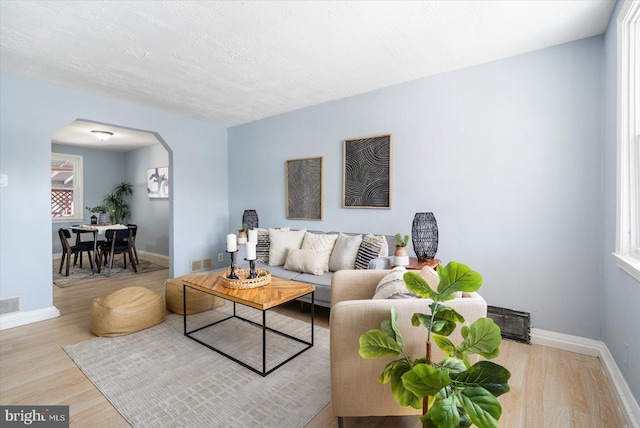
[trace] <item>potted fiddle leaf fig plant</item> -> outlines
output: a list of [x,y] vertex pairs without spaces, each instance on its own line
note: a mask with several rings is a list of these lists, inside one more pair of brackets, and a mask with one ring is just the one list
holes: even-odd
[[[403,352],[404,343],[397,322],[398,314],[394,307],[390,312],[390,319],[383,321],[380,330],[371,330],[361,335],[359,354],[366,359],[373,359],[383,356],[400,356],[400,358],[388,363],[379,378],[380,383],[391,383],[391,391],[396,401],[404,407],[422,408],[421,420],[424,428],[451,428],[476,426],[480,428],[496,428],[502,411],[497,397],[509,391],[508,381],[511,375],[507,369],[490,361],[482,360],[471,365],[469,355],[478,354],[487,359],[498,357],[501,338],[500,328],[489,318],[480,318],[471,324],[461,326],[462,343],[456,345],[447,337],[457,328],[457,324],[465,324],[465,318],[454,309],[441,303],[454,298],[454,292],[473,292],[478,290],[482,283],[482,277],[467,266],[456,262],[451,262],[444,267],[438,266],[437,270],[440,280],[436,291],[432,289],[418,273],[408,272],[403,275],[408,289],[414,293],[434,301],[430,304],[431,314],[415,313],[412,317],[412,325],[425,327],[428,331],[425,356],[413,359]],[[432,339],[447,357],[437,363],[431,360]]]

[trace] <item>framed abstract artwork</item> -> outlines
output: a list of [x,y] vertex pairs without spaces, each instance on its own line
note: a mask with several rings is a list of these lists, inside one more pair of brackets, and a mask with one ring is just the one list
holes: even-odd
[[147,193],[149,198],[169,198],[169,167],[157,167],[155,168],[151,168],[147,170]]
[[312,157],[314,158],[295,159],[286,161],[286,215],[287,219],[298,220],[322,220],[323,216],[323,157]]
[[343,208],[370,208],[391,209],[391,134],[347,140],[344,140],[343,203]]

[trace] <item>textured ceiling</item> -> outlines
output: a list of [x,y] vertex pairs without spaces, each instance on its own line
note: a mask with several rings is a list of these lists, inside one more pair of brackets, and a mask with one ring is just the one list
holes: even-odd
[[0,5],[0,69],[5,72],[91,93],[141,104],[228,127],[308,106],[435,74],[503,58],[603,33],[614,6],[614,0],[564,1],[559,0],[366,2],[276,1],[2,1]]

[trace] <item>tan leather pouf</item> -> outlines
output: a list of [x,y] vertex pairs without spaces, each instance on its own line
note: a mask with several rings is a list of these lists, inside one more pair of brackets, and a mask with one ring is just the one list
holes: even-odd
[[97,298],[93,302],[91,316],[91,332],[97,336],[115,337],[129,334],[157,325],[165,320],[166,310],[162,296],[146,288],[140,287],[127,287],[119,290],[106,296]]
[[[165,294],[166,308],[172,312],[182,315],[184,314],[183,289],[183,279],[189,279],[189,277],[202,275],[200,274],[190,274],[165,281]],[[225,303],[224,299],[218,298],[209,294],[205,293],[189,288],[186,289],[187,302],[187,315],[199,313],[221,306]]]

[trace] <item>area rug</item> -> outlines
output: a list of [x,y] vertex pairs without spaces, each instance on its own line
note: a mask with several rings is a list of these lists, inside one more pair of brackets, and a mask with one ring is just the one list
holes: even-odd
[[[265,377],[259,375],[183,335],[183,317],[172,313],[163,324],[130,335],[114,338],[96,338],[63,348],[82,371],[133,427],[219,427],[246,428],[250,427],[301,428],[330,402],[329,333],[327,329],[316,327],[314,346]],[[253,366],[261,367],[262,355],[262,329],[234,318],[202,331],[200,338],[212,343]],[[273,367],[297,351],[297,343],[270,332],[267,336],[267,368]],[[308,341],[311,324],[270,311],[267,314],[267,326],[277,329]],[[220,319],[231,310],[232,304],[228,301],[223,307],[189,317],[189,329]],[[256,321],[261,320],[261,311],[238,306],[237,313]]]
[[[130,275],[136,274],[128,263],[127,270],[123,268],[122,260],[114,261],[114,266],[111,270],[110,276],[107,276],[108,268],[102,268],[100,273],[91,271],[88,261],[84,261],[82,269],[79,265],[71,266],[69,276],[64,276],[66,269],[66,263],[63,267],[62,274],[59,274],[60,260],[53,260],[53,284],[61,288],[64,288],[107,279],[119,278]],[[155,271],[168,268],[164,266],[158,265],[148,261],[140,260],[139,264],[137,264],[138,274]]]

